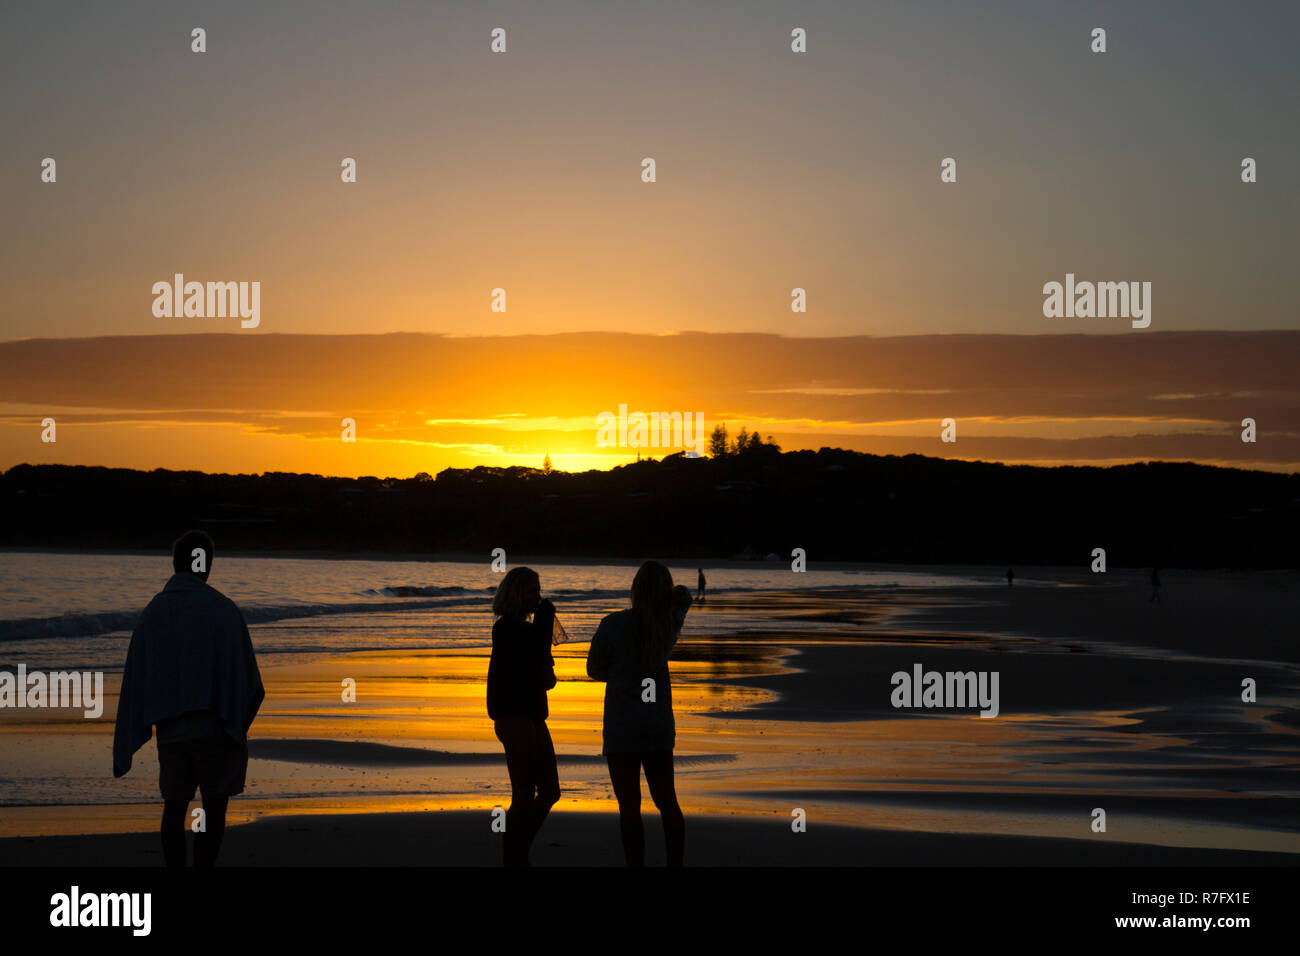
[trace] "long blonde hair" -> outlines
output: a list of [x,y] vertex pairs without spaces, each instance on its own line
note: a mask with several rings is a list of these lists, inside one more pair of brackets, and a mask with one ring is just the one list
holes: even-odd
[[666,662],[673,643],[676,627],[672,611],[673,583],[670,572],[663,564],[651,560],[643,563],[635,575],[631,589],[633,625],[632,634],[645,663],[650,666],[657,666]]
[[519,566],[509,570],[495,592],[492,608],[495,617],[504,617],[514,620],[520,620],[526,617],[523,605],[523,591],[525,586],[532,581],[539,581],[539,575],[529,567]]

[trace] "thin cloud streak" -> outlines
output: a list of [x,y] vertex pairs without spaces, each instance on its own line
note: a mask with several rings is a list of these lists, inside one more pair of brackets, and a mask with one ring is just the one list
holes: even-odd
[[[606,333],[477,338],[411,334],[341,336],[195,335],[21,340],[0,345],[0,463],[69,459],[86,465],[100,462],[76,456],[98,434],[117,462],[146,467],[165,458],[149,431],[171,428],[223,436],[187,468],[221,469],[223,448],[250,434],[277,441],[278,457],[293,463],[293,443],[312,440],[301,469],[343,468],[365,473],[408,467],[415,451],[385,450],[364,466],[333,448],[344,417],[356,419],[359,440],[373,446],[418,445],[429,464],[414,471],[501,461],[502,455],[534,465],[547,453],[613,464],[637,451],[596,447],[597,415],[627,406],[630,411],[703,413],[707,430],[720,422],[773,435],[787,450],[837,446],[885,454],[921,454],[1006,461],[1200,460],[1289,469],[1300,461],[1300,332],[1259,331],[1080,336],[936,336],[801,338],[756,334],[645,335]],[[62,429],[58,446],[39,444],[39,420],[53,414]],[[958,421],[958,443],[941,443],[939,422],[947,417]],[[1259,442],[1239,440],[1244,417],[1258,422]],[[675,449],[646,449],[657,457]]]

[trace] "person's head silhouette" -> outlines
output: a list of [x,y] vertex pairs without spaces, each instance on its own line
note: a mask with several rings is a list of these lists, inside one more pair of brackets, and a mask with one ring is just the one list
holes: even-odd
[[208,578],[214,557],[214,546],[211,537],[205,532],[198,530],[191,530],[182,535],[173,543],[173,568],[176,573],[192,573],[205,582]]
[[495,593],[493,603],[493,612],[496,617],[502,617],[514,620],[524,620],[537,611],[540,601],[540,581],[538,573],[529,567],[518,566],[508,571]]

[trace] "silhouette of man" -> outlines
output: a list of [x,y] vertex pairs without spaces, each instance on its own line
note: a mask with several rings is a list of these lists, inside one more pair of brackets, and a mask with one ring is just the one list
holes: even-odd
[[243,791],[248,760],[247,733],[265,696],[247,624],[236,604],[206,583],[214,555],[213,540],[203,531],[188,531],[173,544],[173,576],[145,608],[131,638],[121,684],[113,748],[113,771],[116,778],[129,772],[135,752],[150,739],[152,726],[156,725],[161,795],[164,800],[161,832],[165,865],[182,868],[186,861],[186,812],[197,788],[201,789],[204,819],[194,843],[194,867],[212,867],[223,839],[228,798]]
[[1008,587],[1012,587],[1014,578],[1013,569],[1009,567],[1006,574],[1007,581]]
[[1160,595],[1161,589],[1161,583],[1158,568],[1153,568],[1151,576],[1152,593],[1149,602],[1163,603]]
[[701,568],[699,568],[697,581],[698,591],[698,600],[702,602],[705,598],[706,582],[705,576]]

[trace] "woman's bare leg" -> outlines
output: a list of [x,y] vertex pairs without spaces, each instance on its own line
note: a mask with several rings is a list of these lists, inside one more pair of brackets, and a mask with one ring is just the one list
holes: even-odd
[[640,811],[641,794],[640,787],[641,755],[634,753],[607,754],[607,761],[612,785],[619,808],[621,834],[627,865],[631,867],[644,867],[644,829]]
[[536,784],[536,796],[533,803],[531,828],[527,836],[525,853],[539,832],[553,806],[559,800],[561,793],[558,778],[557,760],[552,739],[544,719],[534,723],[534,755],[535,763],[533,778]]
[[528,866],[527,854],[533,828],[536,782],[536,752],[535,733],[532,721],[525,718],[503,718],[495,722],[496,734],[504,746],[512,792],[512,799],[506,815],[506,829],[503,840],[503,861],[505,866]]
[[672,750],[646,753],[643,757],[647,782],[652,799],[660,812],[665,833],[667,864],[671,867],[680,867],[683,863],[685,833],[684,816],[680,808],[675,792],[673,757]]

